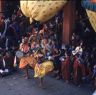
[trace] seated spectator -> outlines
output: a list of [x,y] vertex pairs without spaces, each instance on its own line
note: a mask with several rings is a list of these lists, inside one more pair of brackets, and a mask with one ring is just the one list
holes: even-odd
[[3,76],[9,75],[10,74],[15,70],[14,65],[14,58],[10,52],[8,50],[3,57],[1,54],[0,59],[0,64],[1,62],[0,67],[0,74]]

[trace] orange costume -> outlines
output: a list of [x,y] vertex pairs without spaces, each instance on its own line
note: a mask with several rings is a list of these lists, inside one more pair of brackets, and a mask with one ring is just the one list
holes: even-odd
[[37,62],[35,58],[32,56],[28,56],[26,57],[22,57],[20,61],[19,68],[23,69],[24,68],[28,65],[34,69],[35,66]]
[[[20,60],[19,68],[23,69],[28,65],[32,67],[33,69],[36,63],[36,60],[33,56],[29,55],[26,56],[22,57]],[[25,53],[27,53],[29,51],[29,47],[28,44],[24,44],[22,42],[20,45],[20,50]]]

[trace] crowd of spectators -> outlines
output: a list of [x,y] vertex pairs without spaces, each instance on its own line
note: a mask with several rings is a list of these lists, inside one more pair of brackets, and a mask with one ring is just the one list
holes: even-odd
[[[51,60],[54,62],[54,76],[58,79],[62,78],[63,79],[68,83],[68,82],[73,81],[74,83],[79,85],[83,83],[82,82],[90,82],[94,81],[95,86],[96,84],[96,61],[96,43],[94,42],[96,38],[96,37],[93,39],[90,35],[91,33],[90,29],[86,28],[84,29],[82,35],[75,32],[72,35],[72,37],[70,41],[70,44],[66,45],[63,43],[62,42],[61,35],[62,37],[62,18],[61,16],[57,16],[50,21],[41,25],[40,26],[38,31],[33,27],[34,25],[33,24],[29,24],[28,19],[29,18],[24,17],[20,10],[13,14],[11,18],[5,19],[3,15],[0,19],[0,71],[1,75],[4,71],[4,74],[7,73],[14,71],[14,59],[16,51],[19,49],[19,46],[23,39],[27,38],[28,39],[28,43],[30,46],[37,47],[42,47],[44,50],[44,57],[53,55],[55,57]],[[76,30],[75,30],[75,31],[79,32]]]

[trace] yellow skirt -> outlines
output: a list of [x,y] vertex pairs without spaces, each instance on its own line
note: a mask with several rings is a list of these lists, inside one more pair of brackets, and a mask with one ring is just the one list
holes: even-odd
[[34,69],[35,66],[37,62],[35,58],[31,56],[26,56],[28,57],[22,57],[20,60],[19,68],[22,69],[26,67],[28,65]]
[[34,77],[39,77],[40,78],[44,76],[48,73],[54,69],[53,62],[51,61],[46,61],[41,64],[36,64],[35,66],[34,73]]

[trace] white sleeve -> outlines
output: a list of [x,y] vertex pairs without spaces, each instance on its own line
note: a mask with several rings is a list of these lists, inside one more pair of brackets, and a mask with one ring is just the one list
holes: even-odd
[[3,65],[5,68],[6,65],[6,63],[3,57]]

